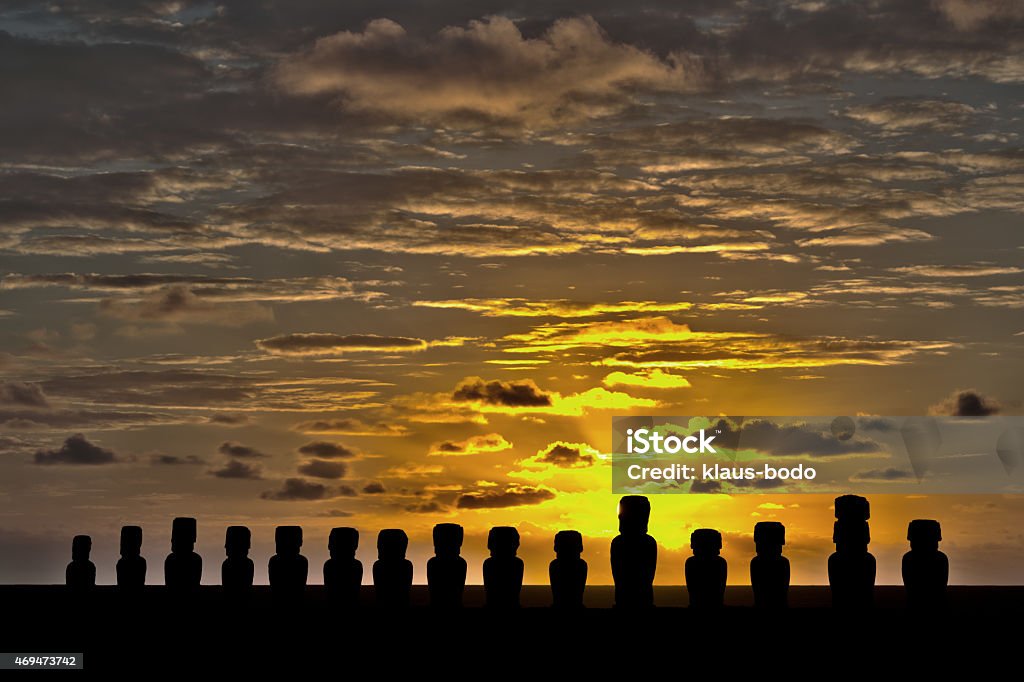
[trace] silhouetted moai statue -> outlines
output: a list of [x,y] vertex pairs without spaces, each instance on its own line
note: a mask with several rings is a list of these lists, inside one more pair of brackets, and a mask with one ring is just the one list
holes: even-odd
[[303,596],[308,576],[308,561],[300,552],[303,542],[302,528],[298,526],[278,526],[275,531],[276,554],[269,560],[268,569],[271,591],[276,600],[286,602],[299,600]]
[[85,591],[95,586],[96,570],[95,565],[90,561],[91,545],[91,537],[86,535],[78,535],[73,537],[72,546],[72,560],[66,568],[66,585],[76,591]]
[[788,601],[788,592],[790,581],[790,564],[787,558],[782,555],[782,549],[785,544],[785,526],[778,522],[767,521],[755,523],[754,536],[756,555],[750,562],[750,573],[755,607],[766,608],[786,608]]
[[146,561],[141,555],[141,548],[143,535],[141,526],[123,526],[120,533],[120,558],[116,564],[116,578],[118,587],[122,590],[133,591],[141,590],[145,583],[147,567]]
[[689,596],[690,607],[701,609],[719,608],[723,607],[727,573],[727,561],[719,555],[722,548],[722,538],[719,531],[712,529],[697,529],[691,533],[690,545],[694,554],[685,561],[685,580]]
[[483,575],[486,606],[494,608],[518,608],[520,604],[520,595],[523,583],[524,563],[516,554],[520,545],[520,537],[517,528],[506,526],[492,527],[489,533],[487,546],[491,556],[483,562]]
[[202,573],[202,559],[194,550],[197,534],[197,527],[195,518],[180,517],[174,519],[172,525],[171,552],[165,560],[164,568],[165,576],[165,583],[168,588],[179,592],[196,590],[200,585]]
[[433,526],[433,539],[435,556],[429,559],[427,565],[427,577],[431,606],[443,608],[461,608],[467,573],[467,563],[460,555],[464,537],[464,531],[461,525],[450,523],[443,523]]
[[359,594],[363,573],[362,563],[355,558],[359,539],[358,529],[347,527],[340,527],[331,529],[328,546],[330,557],[324,564],[324,582],[328,597],[334,605],[346,608],[352,608],[358,605]]
[[413,575],[413,564],[405,558],[408,547],[408,537],[403,529],[384,529],[379,532],[377,540],[378,558],[374,563],[372,569],[377,605],[387,608],[408,608],[410,591]]
[[221,571],[221,579],[224,592],[227,596],[239,597],[249,593],[253,585],[254,573],[254,563],[248,556],[251,546],[251,534],[250,529],[244,526],[230,526],[226,529],[225,538],[225,545],[226,559],[222,562]]
[[588,565],[581,557],[583,550],[582,534],[574,530],[564,530],[556,533],[554,540],[554,550],[557,556],[549,565],[549,575],[554,607],[559,608],[575,609],[583,607],[583,598],[588,572]]
[[944,605],[949,571],[948,557],[938,549],[941,538],[941,527],[937,520],[911,520],[908,529],[908,538],[911,548],[902,558],[902,573],[906,591],[908,606],[912,608],[935,608]]
[[828,571],[833,606],[837,608],[856,609],[868,608],[872,605],[876,568],[875,558],[868,552],[870,533],[868,522],[870,515],[868,500],[860,496],[844,495],[835,499],[836,519],[833,539],[837,550],[828,558]]
[[648,608],[654,606],[653,585],[657,562],[657,544],[654,538],[647,534],[650,511],[650,501],[644,496],[626,496],[620,499],[618,509],[619,535],[612,540],[610,553],[613,579],[615,586],[615,606],[626,608]]

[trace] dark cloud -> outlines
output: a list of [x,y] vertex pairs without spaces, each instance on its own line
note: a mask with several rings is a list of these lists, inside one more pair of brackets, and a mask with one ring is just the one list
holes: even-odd
[[259,480],[263,479],[261,467],[233,459],[220,468],[212,470],[208,474],[219,478]]
[[180,456],[161,454],[150,456],[151,463],[155,465],[167,465],[171,466],[186,465],[205,465],[207,461],[195,455]]
[[335,462],[315,459],[310,461],[303,463],[298,466],[298,473],[316,478],[331,479],[339,479],[345,477],[347,470],[345,462]]
[[950,131],[965,126],[978,111],[967,104],[947,100],[904,97],[886,99],[874,104],[853,106],[846,109],[845,115],[851,118],[890,130],[923,129],[938,131]]
[[700,479],[692,481],[688,492],[695,493],[718,493],[722,492],[722,485],[720,481],[716,480],[709,480]]
[[407,505],[403,509],[408,512],[412,513],[431,514],[442,514],[447,512],[448,508],[436,501],[423,502],[425,503]]
[[489,490],[461,495],[457,501],[456,506],[461,509],[475,509],[504,508],[538,504],[555,498],[555,493],[544,488],[525,486],[517,488],[509,488],[502,491],[494,490]]
[[88,441],[83,434],[75,434],[66,439],[60,448],[56,449],[37,451],[34,456],[34,462],[38,465],[99,465],[116,463],[121,460],[113,451],[94,444]]
[[0,404],[36,408],[49,408],[49,402],[38,384],[22,382],[2,382],[0,386]]
[[281,501],[310,501],[324,499],[331,497],[330,491],[326,485],[312,482],[299,478],[288,478],[283,483],[282,487],[275,491],[267,491],[261,494],[261,499]]
[[537,455],[535,461],[552,465],[563,468],[575,468],[592,466],[595,460],[591,453],[584,452],[580,446],[566,443],[553,443]]
[[552,404],[551,396],[539,388],[534,381],[528,379],[509,381],[496,380],[486,381],[478,377],[468,377],[457,386],[452,395],[454,401],[470,401],[510,407],[535,407],[548,406]]
[[381,422],[366,422],[353,418],[342,418],[338,419],[316,420],[301,422],[293,426],[293,430],[310,434],[332,434],[362,436],[402,436],[408,433],[408,429],[401,425],[392,424]]
[[226,456],[238,458],[256,458],[267,457],[270,456],[253,447],[244,445],[234,441],[224,441],[218,448],[218,452]]
[[251,421],[249,416],[244,414],[226,413],[219,413],[207,417],[207,423],[224,426],[242,426],[247,424]]
[[354,497],[358,496],[358,492],[351,486],[346,485],[342,485],[337,488],[337,492],[338,496],[345,497]]
[[857,428],[867,431],[874,431],[882,433],[889,433],[897,430],[897,425],[893,420],[877,417],[859,417],[857,420]]
[[256,341],[257,346],[269,352],[286,355],[318,355],[348,352],[366,352],[370,351],[387,352],[418,351],[426,348],[426,341],[405,337],[392,337],[367,334],[342,335],[323,333],[293,333]]
[[914,474],[909,471],[892,467],[882,469],[872,469],[859,471],[850,476],[850,480],[860,482],[886,482],[903,480],[913,478]]
[[348,518],[356,515],[352,512],[336,509],[332,509],[317,514],[318,517],[331,518]]
[[355,451],[342,444],[324,441],[314,441],[298,447],[298,453],[323,459],[342,458],[351,458],[356,455]]
[[803,424],[791,425],[781,425],[773,421],[761,419],[746,421],[739,426],[729,419],[720,419],[711,428],[711,432],[722,431],[715,436],[714,444],[731,449],[751,449],[774,457],[801,456],[824,457],[874,453],[881,451],[881,446],[875,441],[852,438],[841,440],[832,435],[827,426],[820,430],[812,425]]
[[382,483],[378,482],[370,482],[361,489],[364,494],[382,494],[386,492],[386,489]]
[[929,408],[929,414],[965,417],[980,417],[994,415],[1000,413],[1000,406],[998,402],[991,398],[984,396],[974,389],[956,390],[943,401]]

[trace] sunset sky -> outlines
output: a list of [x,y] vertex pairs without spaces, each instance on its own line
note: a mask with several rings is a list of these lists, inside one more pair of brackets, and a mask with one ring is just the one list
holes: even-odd
[[[404,527],[420,583],[435,522],[463,523],[471,582],[478,582],[488,527],[518,525],[528,582],[545,583],[556,530],[581,530],[592,584],[611,583],[607,547],[617,527],[609,466],[612,415],[923,415],[969,413],[1024,415],[1024,4],[1002,0],[788,0],[432,2],[5,0],[0,18],[0,583],[62,582],[73,534],[91,534],[99,582],[112,582],[119,527],[142,524],[150,583],[160,583],[173,516],[197,516],[205,583],[218,582],[226,525],[251,526],[258,582],[265,582],[275,525],[303,525],[313,582],[319,582],[330,527],[355,525],[362,533],[359,556],[369,569],[379,528]],[[706,526],[723,531],[731,583],[747,583],[754,522],[772,519],[786,523],[794,583],[822,583],[832,539],[832,494],[653,495],[651,533],[660,541],[659,584],[681,583],[690,530]],[[909,519],[939,518],[954,583],[1020,583],[1024,552],[1024,495],[873,495],[871,529],[880,583],[896,583]]]

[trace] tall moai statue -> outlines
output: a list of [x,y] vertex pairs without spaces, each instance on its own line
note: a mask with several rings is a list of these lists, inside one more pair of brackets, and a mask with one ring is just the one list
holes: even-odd
[[225,539],[225,547],[226,559],[222,562],[221,571],[221,581],[225,594],[232,596],[240,596],[250,593],[253,584],[254,574],[254,562],[248,556],[251,546],[251,530],[244,526],[230,526],[226,528]]
[[549,563],[549,576],[552,593],[552,607],[568,609],[578,609],[583,607],[583,597],[586,585],[588,570],[587,562],[581,558],[583,550],[583,539],[580,532],[573,530],[565,530],[557,532],[554,539],[554,550],[557,557]]
[[117,586],[123,591],[139,591],[145,584],[147,565],[146,561],[141,555],[141,548],[143,536],[142,528],[138,526],[122,526],[120,533],[120,558],[116,564],[116,576]]
[[95,566],[90,560],[90,556],[92,544],[90,535],[78,535],[73,537],[72,546],[72,560],[66,567],[66,585],[75,591],[85,591],[95,586],[96,570]]
[[750,575],[755,607],[762,608],[786,608],[788,604],[788,591],[790,583],[790,562],[782,553],[785,542],[785,527],[781,522],[765,521],[756,523],[754,530],[755,555],[750,561]]
[[520,545],[520,536],[517,528],[506,526],[500,526],[489,529],[487,546],[491,556],[483,562],[483,576],[485,592],[485,603],[488,608],[519,608],[520,598],[524,573],[524,562],[516,555]]
[[467,573],[467,563],[460,553],[464,538],[464,530],[462,526],[454,523],[441,523],[433,527],[433,542],[436,555],[429,559],[427,565],[427,579],[431,606],[442,608],[458,608],[462,605]]
[[353,608],[358,605],[359,595],[363,574],[363,565],[356,557],[359,539],[359,533],[357,529],[349,527],[340,527],[331,529],[328,545],[330,557],[323,566],[324,582],[328,597],[334,606]]
[[413,574],[413,565],[406,557],[409,539],[404,530],[398,529],[384,529],[379,532],[377,539],[378,559],[374,563],[372,569],[376,600],[379,606],[387,608],[403,608],[408,607]]
[[196,519],[187,517],[179,517],[174,519],[172,524],[171,551],[164,562],[165,584],[169,589],[180,592],[197,590],[200,584],[202,575],[202,558],[193,551],[197,537],[197,528]]
[[278,526],[275,530],[275,555],[269,559],[268,576],[272,594],[276,599],[286,601],[297,601],[303,596],[308,576],[308,560],[300,553],[303,542],[302,528],[298,526]]
[[623,608],[648,608],[654,606],[653,585],[657,562],[657,542],[647,532],[651,509],[649,500],[643,496],[626,496],[620,499],[618,508],[619,534],[612,540],[610,554],[614,585],[615,606]]
[[685,561],[685,579],[691,608],[702,609],[716,609],[723,607],[727,575],[727,562],[720,554],[722,547],[722,537],[719,531],[712,529],[698,529],[691,532],[690,546],[694,554]]
[[902,557],[902,574],[906,592],[908,607],[919,609],[936,608],[944,605],[949,572],[949,564],[947,556],[938,549],[941,538],[941,528],[938,521],[917,519],[910,522],[907,536],[910,543],[910,550]]
[[868,522],[870,515],[869,501],[863,497],[852,495],[844,495],[835,499],[835,519],[833,540],[837,550],[828,558],[828,571],[833,607],[847,609],[859,609],[868,608],[872,605],[876,570],[876,559],[869,553],[870,533]]

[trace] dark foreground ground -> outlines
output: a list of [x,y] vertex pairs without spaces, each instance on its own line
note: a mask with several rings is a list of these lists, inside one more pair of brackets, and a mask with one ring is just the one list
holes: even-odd
[[894,670],[948,672],[946,665],[968,664],[977,672],[1015,662],[1024,648],[1024,587],[951,587],[945,608],[923,614],[905,610],[902,587],[878,586],[873,608],[853,613],[832,610],[828,587],[792,587],[788,611],[773,614],[753,609],[749,587],[729,587],[724,611],[709,614],[688,609],[685,587],[656,587],[657,609],[641,612],[614,610],[611,587],[588,587],[586,610],[568,614],[550,609],[550,590],[540,585],[523,588],[523,609],[510,613],[483,609],[482,587],[467,587],[464,610],[440,613],[426,606],[426,587],[413,587],[413,607],[400,613],[373,608],[373,588],[363,587],[362,608],[348,612],[330,608],[321,587],[310,586],[301,604],[276,604],[266,587],[257,587],[246,604],[228,604],[217,587],[203,587],[193,599],[174,598],[159,587],[148,587],[143,594],[126,599],[110,586],[97,587],[87,598],[73,597],[61,586],[0,586],[0,652],[82,652],[87,672],[127,671],[137,680],[160,679],[170,672],[247,673],[255,678],[282,667],[333,677],[355,675],[392,679],[397,675],[478,677],[498,679],[596,674],[640,680],[665,673],[684,675],[691,672],[777,674],[819,671],[851,680]]

